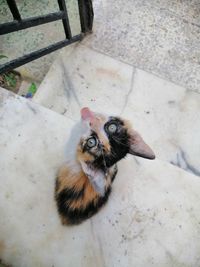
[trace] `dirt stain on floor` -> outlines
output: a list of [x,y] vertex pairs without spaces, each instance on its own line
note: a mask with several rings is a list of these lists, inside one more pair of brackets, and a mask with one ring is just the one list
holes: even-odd
[[96,71],[97,75],[105,75],[110,77],[114,79],[122,80],[122,78],[118,72],[117,71],[103,68],[97,68]]

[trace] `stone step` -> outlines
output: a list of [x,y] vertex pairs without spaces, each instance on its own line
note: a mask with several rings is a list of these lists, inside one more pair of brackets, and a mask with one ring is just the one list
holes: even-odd
[[67,153],[65,146],[75,122],[69,118],[60,115],[25,99],[0,88],[0,147],[1,151],[0,166],[1,171],[0,180],[1,185],[0,204],[0,258],[4,263],[14,267],[57,266],[62,267],[117,266],[127,267],[132,266],[145,267],[151,264],[158,267],[163,266],[183,266],[194,267],[199,265],[199,257],[200,245],[198,236],[200,229],[199,195],[200,187],[200,181],[196,176],[160,160],[150,161],[129,157],[118,164],[119,171],[113,186],[113,191],[107,205],[96,215],[80,225],[72,227],[62,226],[58,216],[54,199],[54,190],[56,173],[60,165],[65,161]]
[[112,58],[90,49],[80,44],[76,44],[62,50],[60,55],[54,63],[34,97],[34,101],[46,107],[75,120],[79,119],[79,109],[84,106],[88,106],[96,111],[120,115],[129,118],[137,130],[141,132],[145,139],[154,149],[158,158],[165,160],[186,170],[196,175],[200,176],[200,145],[199,141],[200,123],[200,93],[188,90],[165,80]]

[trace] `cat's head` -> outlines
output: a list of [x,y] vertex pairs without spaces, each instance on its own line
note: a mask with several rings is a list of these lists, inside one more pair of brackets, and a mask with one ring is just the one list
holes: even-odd
[[123,158],[129,153],[133,155],[149,159],[155,159],[155,155],[151,148],[145,143],[139,133],[134,130],[133,129],[128,121],[123,119],[119,117],[108,116],[101,114],[93,112],[88,108],[84,108],[81,110],[82,124],[82,134],[81,139],[79,145],[79,153],[82,155],[81,158],[90,161],[96,161],[97,164],[101,162],[100,159],[104,159],[105,167],[110,167]]
[[155,155],[151,148],[144,142],[142,138],[131,126],[129,122],[119,117],[108,116],[91,111],[89,108],[82,108],[81,113],[82,134],[78,148],[78,158],[81,163],[83,168],[86,173],[89,172],[91,167],[97,174],[97,170],[107,171],[105,170],[112,166],[117,162],[126,156],[128,153],[137,156],[149,159],[154,159]]

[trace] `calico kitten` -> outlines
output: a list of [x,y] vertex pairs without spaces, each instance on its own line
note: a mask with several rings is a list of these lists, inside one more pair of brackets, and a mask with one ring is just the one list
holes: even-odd
[[129,122],[118,117],[107,116],[93,112],[87,108],[82,108],[81,113],[82,118],[81,125],[76,126],[75,135],[72,131],[72,136],[68,145],[68,160],[64,166],[60,169],[56,180],[55,197],[59,214],[63,224],[77,224],[90,217],[96,213],[107,201],[111,191],[111,185],[116,175],[117,171],[116,163],[127,155],[127,153],[149,159],[154,159],[155,155],[149,146],[143,140],[139,134],[130,126]]

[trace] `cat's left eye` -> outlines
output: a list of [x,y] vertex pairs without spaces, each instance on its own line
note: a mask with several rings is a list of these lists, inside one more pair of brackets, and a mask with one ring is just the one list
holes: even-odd
[[95,147],[97,143],[96,138],[92,137],[88,139],[87,142],[87,146],[90,148]]
[[107,128],[110,133],[115,133],[117,130],[117,125],[113,123],[112,123],[107,127],[109,128]]

